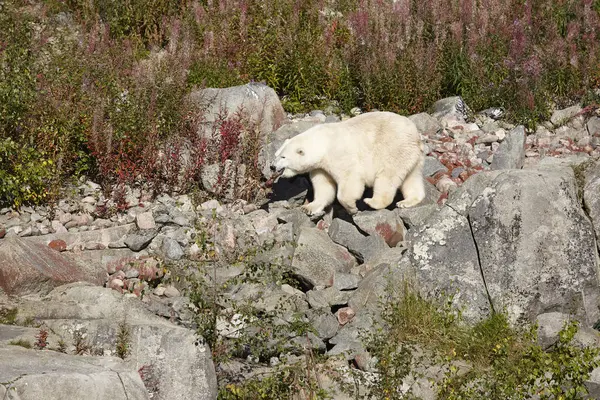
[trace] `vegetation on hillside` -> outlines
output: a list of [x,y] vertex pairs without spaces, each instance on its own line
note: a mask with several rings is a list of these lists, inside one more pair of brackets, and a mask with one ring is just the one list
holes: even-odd
[[[196,1],[136,0],[6,0],[0,1],[0,181],[0,205],[15,205],[50,202],[65,179],[85,175],[101,183],[108,193],[143,181],[152,190],[184,190],[201,184],[197,169],[210,160],[220,163],[219,146],[209,149],[194,136],[198,113],[185,97],[194,86],[223,87],[259,80],[276,89],[288,111],[295,112],[326,106],[344,112],[356,106],[369,110],[374,108],[408,114],[426,110],[438,98],[460,94],[474,110],[501,105],[512,120],[530,126],[547,117],[552,104],[564,105],[575,100],[597,101],[594,91],[600,85],[600,2],[596,0],[473,1],[353,0],[202,0]],[[186,146],[196,150],[188,174],[177,174]]]

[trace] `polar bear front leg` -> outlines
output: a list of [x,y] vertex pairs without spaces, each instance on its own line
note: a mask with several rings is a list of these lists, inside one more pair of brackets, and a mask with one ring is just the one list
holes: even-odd
[[346,210],[350,215],[356,214],[358,212],[358,208],[356,206],[356,202],[361,198],[365,188],[364,183],[358,180],[348,180],[344,182],[341,182],[338,186],[337,198],[340,203]]
[[331,204],[332,204],[335,199],[336,193],[336,184],[332,177],[323,170],[321,169],[317,169],[310,172],[309,175],[313,188],[314,196],[313,201],[308,204],[302,206],[301,209],[307,214],[311,216],[316,216],[324,213],[324,209]]

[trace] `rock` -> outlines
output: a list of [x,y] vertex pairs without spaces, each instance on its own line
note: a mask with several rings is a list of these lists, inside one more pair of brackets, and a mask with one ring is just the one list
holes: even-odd
[[58,352],[29,350],[16,346],[0,347],[0,394],[4,391],[4,399],[36,400],[41,399],[56,400],[68,398],[75,400],[84,400],[93,398],[123,400],[145,400],[150,398],[139,374],[135,369],[116,357],[86,357],[64,354]]
[[335,218],[330,225],[328,231],[329,236],[333,242],[345,247],[361,261],[366,261],[368,260],[380,252],[388,248],[388,247],[384,240],[378,236],[370,236],[366,237],[359,233],[354,225],[339,218]]
[[177,241],[169,237],[165,237],[162,242],[162,251],[166,258],[172,260],[178,260],[180,259],[185,255],[183,250]]
[[338,310],[335,314],[340,325],[344,326],[345,325],[355,316],[355,313],[353,309],[349,307],[343,307]]
[[309,290],[306,295],[307,295],[307,299],[310,306],[315,309],[331,307],[335,306],[346,305],[350,296],[351,292],[347,291],[343,292],[333,287],[329,287],[319,290]]
[[551,116],[550,121],[554,126],[558,126],[563,125],[571,119],[577,114],[581,112],[581,106],[577,105],[576,105],[560,110],[555,110]]
[[363,231],[372,236],[380,236],[390,247],[394,247],[400,242],[404,240],[405,228],[402,221],[393,210],[382,209],[384,210],[368,211],[364,211],[356,214],[352,217],[355,224]]
[[179,297],[180,295],[180,293],[178,289],[171,285],[169,285],[164,288],[163,296],[170,298]]
[[447,172],[448,168],[443,165],[436,157],[430,156],[426,156],[423,169],[423,176],[426,177],[432,176],[439,172]]
[[0,243],[0,288],[10,295],[45,294],[55,287],[67,283],[79,281],[84,281],[101,284],[104,277],[104,270],[91,265],[78,264],[75,260],[52,249],[45,245],[23,238],[13,236],[3,239]]
[[594,165],[590,165],[585,171],[584,176],[584,182],[580,182],[581,176],[576,176],[578,185],[583,184],[583,199],[585,207],[595,229],[596,238],[598,242],[599,249],[600,251],[600,172],[600,162],[596,162]]
[[449,120],[463,122],[466,120],[467,112],[468,108],[460,96],[455,96],[442,99],[435,102],[430,109],[429,113],[440,122]]
[[489,293],[496,309],[507,307],[513,320],[524,318],[530,321],[542,313],[552,311],[568,311],[580,317],[589,324],[595,323],[600,316],[598,308],[597,256],[593,228],[579,204],[574,174],[571,168],[513,171],[499,175],[491,181],[471,205],[468,212],[475,240],[478,245],[481,266]]
[[214,164],[205,165],[202,169],[201,178],[203,188],[213,194],[222,195],[227,199],[231,200],[236,198],[237,190],[244,185],[246,166],[242,164],[237,165],[231,160],[225,160],[224,165]]
[[124,242],[127,247],[133,251],[139,251],[143,249],[155,238],[158,233],[155,229],[150,229],[152,230],[140,231],[133,233],[129,234],[125,237]]
[[295,274],[310,288],[317,286],[331,286],[333,283],[333,277],[335,272],[349,272],[352,267],[356,264],[356,261],[348,251],[342,247],[333,243],[326,233],[316,228],[303,227],[301,228],[296,249],[293,256],[292,265]]
[[408,117],[417,127],[419,133],[424,134],[434,134],[443,127],[442,126],[437,119],[433,117],[427,113],[420,113],[412,115]]
[[368,314],[374,316],[380,315],[380,304],[381,296],[388,296],[400,289],[401,291],[402,282],[405,278],[404,273],[398,266],[398,264],[391,264],[382,263],[366,274],[364,278],[359,284],[358,288],[352,293],[348,301],[348,306],[357,314],[361,315]]
[[359,283],[362,279],[358,276],[353,274],[348,274],[339,272],[335,272],[333,282],[333,287],[338,290],[342,291],[343,290],[352,290],[357,288]]
[[[420,289],[423,294],[436,298],[442,293],[449,295],[458,290],[459,294],[453,301],[464,308],[464,315],[467,320],[477,320],[491,311],[486,292],[482,279],[478,259],[477,249],[471,233],[469,222],[465,216],[461,215],[453,208],[445,206],[438,212],[433,214],[421,225],[409,231],[407,236],[408,258],[410,266],[415,269],[411,273],[403,272],[409,276],[413,274]],[[404,270],[411,271],[411,267]]]
[[142,213],[136,215],[136,222],[138,229],[143,230],[147,230],[156,228],[156,224],[151,211],[150,211]]
[[326,340],[332,337],[337,333],[339,326],[338,321],[335,316],[331,313],[329,309],[325,308],[326,309],[312,309],[307,311],[307,316],[310,323],[315,329],[317,331],[317,335],[321,340]]
[[[566,322],[574,320],[571,315],[558,312],[550,312],[538,315],[535,321],[538,325],[538,342],[543,349],[547,349],[557,342],[559,338],[558,335],[560,331],[564,328]],[[590,347],[600,347],[600,334],[592,328],[580,325],[577,332],[573,338],[576,345]]]
[[30,238],[33,241],[39,243],[47,244],[54,240],[63,240],[67,245],[67,249],[71,249],[75,246],[78,246],[88,242],[100,243],[106,247],[115,242],[121,242],[125,236],[135,228],[135,224],[127,224],[125,225],[118,226],[111,228],[101,229],[90,231],[74,233],[66,232],[57,232],[53,234],[35,237]]
[[64,240],[56,239],[48,243],[48,247],[56,251],[61,252],[66,250],[67,249],[67,245],[65,241]]
[[524,127],[520,125],[508,133],[504,141],[501,143],[499,148],[494,157],[490,167],[492,170],[509,169],[519,169],[523,167],[525,156],[525,132]]
[[[242,113],[244,117],[253,123],[257,124],[262,137],[278,129],[286,121],[286,114],[277,95],[273,89],[263,84],[253,82],[243,85],[225,88],[208,88],[192,91],[188,97],[202,108],[202,122],[209,125],[218,121],[219,117],[231,118],[237,113]],[[200,131],[206,136],[211,131],[200,126]]]
[[592,116],[588,121],[586,125],[586,128],[590,136],[596,136],[596,137],[600,136],[600,117],[596,116]]
[[192,330],[174,324],[149,312],[139,300],[122,295],[111,289],[81,284],[70,284],[55,289],[40,302],[23,300],[18,306],[20,316],[24,318],[33,318],[45,324],[54,332],[70,343],[75,332],[82,334],[86,343],[92,348],[101,351],[106,355],[114,352],[119,326],[124,323],[130,332],[129,341],[129,354],[125,360],[129,367],[146,371],[153,368],[155,379],[153,384],[158,389],[152,398],[184,400],[192,398],[213,399],[217,397],[217,382],[210,351],[199,336]]
[[396,209],[395,212],[398,216],[408,227],[410,229],[421,224],[433,213],[439,210],[439,206],[435,204],[430,204],[428,205],[419,205],[415,207]]
[[262,172],[264,177],[269,178],[272,176],[272,171],[270,170],[270,166],[275,159],[275,153],[287,139],[289,139],[305,131],[314,126],[318,125],[318,123],[314,121],[297,121],[282,126],[274,132],[268,135],[267,136],[265,145],[261,149],[259,155],[259,165],[263,166]]
[[457,183],[453,181],[450,177],[446,176],[442,176],[437,182],[435,186],[441,193],[445,193],[450,192],[454,190],[458,187]]

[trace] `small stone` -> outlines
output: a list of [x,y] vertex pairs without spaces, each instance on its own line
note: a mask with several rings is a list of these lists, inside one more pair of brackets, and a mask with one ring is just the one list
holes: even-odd
[[153,293],[154,295],[159,296],[163,296],[166,290],[164,286],[158,286],[154,289]]
[[125,276],[127,279],[138,278],[140,274],[138,269],[132,268],[125,271]]
[[6,229],[4,228],[0,228],[0,239],[3,239],[6,235]]
[[113,279],[109,281],[109,283],[108,287],[114,290],[118,290],[120,291],[124,287],[124,283],[123,280],[119,279]]
[[446,176],[443,176],[435,185],[438,190],[443,193],[446,192],[452,191],[452,190],[457,188],[458,186],[453,180]]
[[151,211],[141,213],[136,216],[136,223],[139,229],[141,230],[154,229],[156,226],[156,224]]
[[351,321],[355,314],[355,313],[353,309],[349,307],[343,307],[336,312],[336,316],[340,325],[344,325]]
[[67,247],[67,245],[65,241],[64,240],[56,239],[57,240],[53,240],[48,243],[48,247],[49,247],[54,250],[59,251],[59,252],[66,251]]
[[178,260],[182,258],[184,254],[183,250],[177,241],[171,238],[165,237],[162,243],[162,250],[166,258],[174,260]]
[[154,238],[157,234],[157,230],[149,230],[147,231],[140,231],[137,233],[130,234],[126,236],[124,240],[124,244],[130,249],[137,252],[145,248]]
[[166,286],[164,292],[164,296],[168,298],[179,297],[180,295],[180,293],[178,289],[171,285],[167,285],[169,286]]

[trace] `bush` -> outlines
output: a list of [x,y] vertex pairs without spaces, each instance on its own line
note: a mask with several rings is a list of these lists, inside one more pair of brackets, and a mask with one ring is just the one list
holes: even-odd
[[[567,322],[560,333],[558,342],[548,351],[543,350],[537,340],[537,326],[511,327],[505,314],[496,313],[473,325],[465,323],[459,312],[451,306],[453,298],[449,297],[444,301],[426,300],[407,284],[401,294],[393,296],[383,303],[382,323],[376,332],[366,336],[367,347],[376,360],[376,367],[381,376],[370,392],[378,398],[400,398],[400,391],[410,374],[419,378],[418,370],[435,364],[443,366],[445,371],[443,379],[435,384],[438,398],[450,400],[483,399],[528,399],[535,395],[545,399],[582,399],[587,392],[584,382],[590,377],[592,370],[600,365],[600,349],[592,347],[583,347],[572,342],[579,326],[576,321]],[[467,366],[459,369],[460,364]]]

